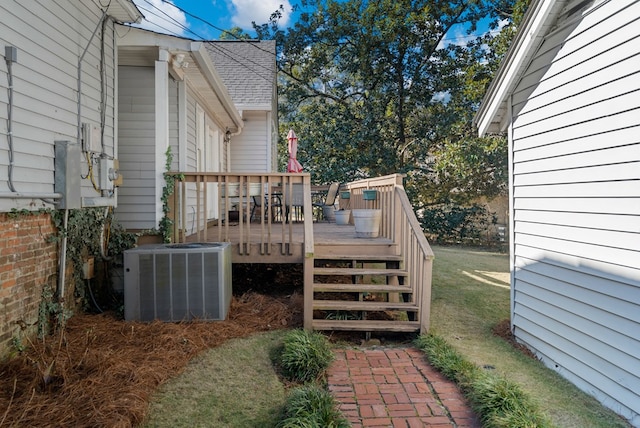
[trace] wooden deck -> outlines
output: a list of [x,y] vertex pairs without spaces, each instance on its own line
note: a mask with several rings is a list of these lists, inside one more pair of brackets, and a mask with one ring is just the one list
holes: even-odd
[[[310,174],[285,174],[181,173],[178,191],[169,205],[169,212],[181,214],[172,218],[174,229],[173,237],[179,241],[202,242],[232,242],[232,263],[302,263],[304,275],[304,329],[335,330],[424,332],[428,330],[431,292],[431,271],[433,254],[416,218],[402,184],[402,176],[397,174],[356,181],[344,185],[351,195],[339,204],[346,209],[374,209],[381,213],[381,221],[378,238],[358,238],[353,225],[341,225],[325,221],[315,221]],[[308,215],[289,223],[280,221],[285,205]],[[264,198],[263,213],[255,216],[256,197]],[[277,192],[282,195],[275,204],[272,197]],[[233,217],[227,207],[238,207]],[[301,190],[298,200],[295,192]],[[210,218],[223,219],[210,222]],[[375,199],[368,197],[373,192]]]
[[[302,222],[284,223],[272,223],[270,237],[268,227],[264,227],[259,223],[254,222],[241,228],[239,223],[230,223],[228,227],[228,241],[232,243],[232,263],[304,263],[304,226]],[[323,221],[313,222],[314,258],[330,256],[348,256],[362,253],[365,246],[367,253],[382,255],[391,253],[395,247],[391,239],[385,237],[371,238],[357,238],[354,225],[340,225]],[[215,224],[209,226],[204,240],[205,234],[187,236],[187,242],[205,241],[210,242],[219,242],[223,240],[223,235],[220,229],[226,227]]]

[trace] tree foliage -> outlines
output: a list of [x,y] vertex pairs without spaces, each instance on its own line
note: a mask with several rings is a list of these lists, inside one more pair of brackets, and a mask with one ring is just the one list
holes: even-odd
[[[273,15],[270,23],[255,27],[259,38],[277,39],[281,135],[286,135],[286,129],[293,127],[299,135],[298,157],[316,182],[345,181],[357,178],[399,172],[408,174],[407,186],[417,207],[450,202],[465,203],[480,195],[493,196],[504,192],[506,185],[506,142],[499,137],[478,138],[471,121],[486,88],[507,48],[527,0],[302,0],[299,21],[285,32],[277,27],[278,11]],[[478,27],[480,22],[488,30],[478,36]]]

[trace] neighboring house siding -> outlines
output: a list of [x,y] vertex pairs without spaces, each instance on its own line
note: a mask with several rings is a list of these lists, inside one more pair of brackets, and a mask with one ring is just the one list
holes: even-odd
[[120,169],[125,185],[119,189],[117,213],[118,221],[128,229],[149,229],[157,227],[155,216],[155,208],[157,201],[155,193],[155,182],[156,178],[155,167],[156,150],[155,135],[155,124],[154,68],[150,67],[138,67],[120,66],[119,71],[119,153]]
[[265,144],[271,133],[270,124],[267,112],[244,112],[243,116],[245,123],[242,134],[232,138],[230,146],[231,152],[231,171],[236,172],[271,172],[271,162],[272,146]]
[[512,102],[513,120],[511,132],[513,162],[514,258],[515,264],[512,320],[517,338],[530,346],[545,363],[640,427],[640,222],[640,50],[637,18],[640,14],[640,3],[601,2],[582,18],[561,26],[547,36],[513,94]]

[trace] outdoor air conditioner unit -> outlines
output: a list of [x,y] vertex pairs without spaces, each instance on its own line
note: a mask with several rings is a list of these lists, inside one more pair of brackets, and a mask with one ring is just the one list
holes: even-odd
[[152,321],[157,320],[168,321],[197,320],[226,320],[232,296],[231,265],[231,248],[229,243],[187,243],[183,244],[150,244],[124,251],[124,312],[126,320]]

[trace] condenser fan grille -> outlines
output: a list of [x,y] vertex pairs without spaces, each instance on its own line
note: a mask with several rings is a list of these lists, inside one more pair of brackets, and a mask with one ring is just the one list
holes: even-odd
[[225,320],[230,303],[231,293],[231,279],[230,248],[228,244],[205,245],[186,245],[142,246],[125,252],[125,319],[148,321],[154,320],[175,321],[196,319],[211,320]]

